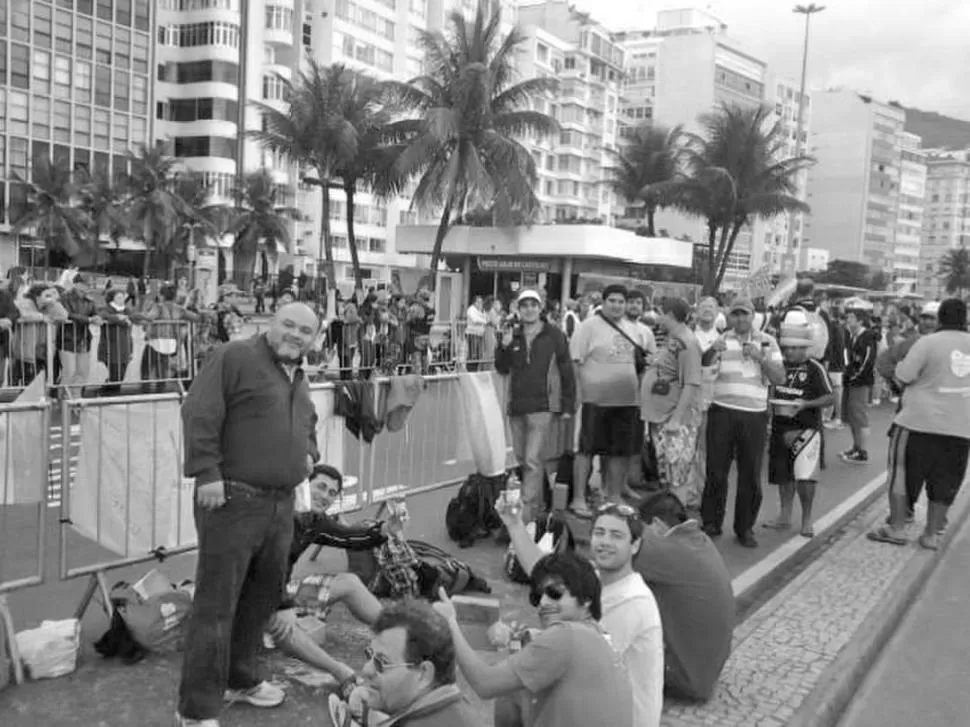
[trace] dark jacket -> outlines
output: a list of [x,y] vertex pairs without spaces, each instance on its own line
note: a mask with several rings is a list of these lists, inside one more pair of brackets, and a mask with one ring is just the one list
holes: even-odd
[[238,481],[257,488],[293,490],[307,476],[307,455],[315,462],[319,459],[315,435],[317,417],[303,369],[297,368],[292,382],[273,354],[263,334],[246,339],[229,342],[214,350],[193,382],[182,407],[185,450],[184,476],[196,478],[198,485],[226,479]]
[[877,354],[877,341],[876,334],[868,329],[863,329],[854,339],[850,336],[847,343],[848,361],[845,372],[844,387],[853,387],[872,386],[875,381],[875,366]]
[[828,367],[828,371],[832,373],[840,373],[845,371],[846,365],[846,330],[844,324],[836,320],[832,320],[829,326],[829,341],[827,349],[826,363]]
[[0,357],[6,358],[10,357],[10,344],[13,330],[17,323],[20,317],[20,312],[14,300],[13,296],[8,290],[0,289],[0,319],[4,318],[10,320],[12,324],[10,330],[0,329]]
[[92,337],[90,329],[90,319],[97,315],[96,303],[88,297],[73,290],[68,292],[62,297],[61,301],[68,313],[69,321],[60,328],[58,346],[62,351],[82,353],[89,351]]
[[484,723],[477,716],[467,700],[456,685],[452,684],[437,688],[417,700],[399,715],[382,723],[383,727],[483,727]]
[[[116,365],[127,364],[132,357],[133,349],[132,331],[131,324],[140,321],[141,317],[128,305],[122,312],[117,310],[110,306],[103,306],[98,315],[104,320],[98,348],[98,360],[106,364],[112,364]],[[127,316],[129,323],[122,322],[121,316]]]
[[562,413],[572,413],[575,409],[576,387],[574,370],[569,351],[569,346],[564,333],[550,323],[543,323],[541,329],[528,349],[522,326],[518,327],[509,346],[498,345],[495,356],[496,370],[510,376],[508,414],[515,415],[552,411]]

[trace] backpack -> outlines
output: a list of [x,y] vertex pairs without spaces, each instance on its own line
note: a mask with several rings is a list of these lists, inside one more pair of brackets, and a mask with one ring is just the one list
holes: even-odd
[[419,589],[422,596],[430,600],[437,600],[439,587],[443,587],[449,596],[465,592],[491,593],[491,589],[486,580],[472,570],[470,565],[451,556],[447,551],[426,542],[415,540],[408,540],[409,544],[419,559],[418,570]]
[[820,361],[824,360],[828,346],[829,338],[829,329],[827,324],[818,310],[811,311],[801,306],[793,306],[785,315],[786,319],[788,314],[793,311],[801,312],[805,317],[807,323],[812,331],[813,342],[808,352],[810,357]]
[[507,480],[507,473],[487,477],[476,473],[469,476],[460,488],[456,496],[449,501],[446,512],[446,526],[449,537],[463,549],[473,545],[476,539],[490,536],[492,530],[500,528],[502,524],[494,505]]
[[[551,513],[546,519],[536,522],[534,541],[538,543],[548,534],[552,537],[552,553],[560,553],[570,550],[575,550],[575,540],[567,521],[561,517]],[[532,580],[521,565],[511,545],[510,545],[505,555],[504,570],[506,577],[513,582],[523,584],[530,584]]]

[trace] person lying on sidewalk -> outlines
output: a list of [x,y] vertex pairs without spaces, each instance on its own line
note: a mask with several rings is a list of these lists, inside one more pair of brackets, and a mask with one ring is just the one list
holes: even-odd
[[293,567],[310,545],[321,545],[350,550],[369,550],[382,546],[392,531],[400,531],[402,523],[394,517],[385,522],[345,525],[327,512],[342,493],[343,478],[340,472],[330,465],[316,464],[310,477],[311,511],[295,515],[293,542],[290,549],[286,591],[280,608],[271,618],[266,629],[267,636],[284,653],[299,659],[334,676],[341,685],[352,685],[355,673],[352,668],[329,655],[322,647],[327,616],[335,604],[343,602],[356,618],[367,625],[375,624],[382,604],[368,590],[358,576],[352,573],[316,574],[292,580]]
[[780,530],[790,530],[795,496],[797,492],[802,514],[800,534],[805,537],[814,537],[812,512],[821,447],[822,410],[832,405],[834,396],[830,380],[823,366],[817,359],[809,357],[809,350],[813,342],[811,326],[782,322],[779,342],[785,359],[786,382],[775,387],[773,404],[775,411],[769,446],[769,482],[779,487],[780,506],[778,518],[766,523],[765,527]]
[[[453,605],[443,592],[434,607],[448,620],[455,643],[459,666],[473,691],[482,699],[496,698],[495,727],[586,727],[591,724],[651,726],[660,725],[662,657],[659,617],[648,589],[619,568],[609,573],[610,589],[604,588],[591,562],[571,551],[544,556],[527,531],[519,504],[498,507],[521,564],[531,578],[530,603],[537,608],[542,631],[506,660],[490,666],[476,654],[462,634]],[[626,506],[607,505],[593,523],[604,529],[598,540],[607,566],[623,560],[637,545],[633,526],[617,518],[618,507],[636,513]],[[614,618],[613,609],[624,612],[616,618],[614,632],[607,632],[606,620]],[[636,664],[636,674],[631,678],[627,671],[627,659]],[[633,683],[643,690],[643,699],[634,700]]]

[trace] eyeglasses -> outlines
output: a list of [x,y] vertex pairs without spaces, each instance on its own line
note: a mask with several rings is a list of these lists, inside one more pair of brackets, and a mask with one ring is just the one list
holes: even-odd
[[412,662],[392,663],[386,661],[384,657],[377,655],[372,648],[368,647],[364,649],[364,654],[367,662],[373,662],[375,670],[378,674],[382,674],[388,670],[396,668],[412,667],[416,665]]
[[558,602],[565,596],[566,590],[562,585],[550,583],[537,590],[533,590],[529,595],[530,604],[534,607],[538,607],[543,595],[554,601]]
[[630,519],[639,519],[639,511],[635,508],[625,503],[614,503],[610,502],[602,505],[597,508],[597,515],[610,514],[616,514],[622,517]]

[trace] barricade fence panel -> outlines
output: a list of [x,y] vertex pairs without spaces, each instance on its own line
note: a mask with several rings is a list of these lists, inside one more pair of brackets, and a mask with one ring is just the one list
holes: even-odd
[[48,520],[46,500],[50,423],[52,404],[47,398],[29,391],[16,402],[0,405],[0,498],[0,593],[43,583]]

